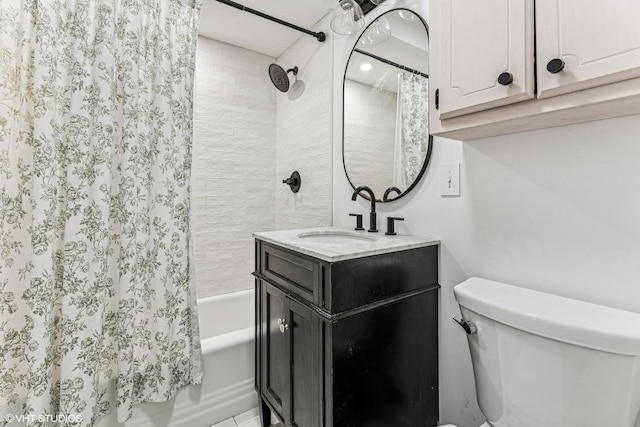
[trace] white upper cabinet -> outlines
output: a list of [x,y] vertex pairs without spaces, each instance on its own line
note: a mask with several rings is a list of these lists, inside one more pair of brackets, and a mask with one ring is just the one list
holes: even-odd
[[534,73],[533,0],[493,0],[471,1],[448,0],[441,3],[441,81],[438,92],[440,117],[444,119],[472,112],[529,99],[534,96]]
[[640,76],[640,0],[536,0],[536,26],[538,93],[539,98],[557,95]]
[[430,0],[430,129],[433,135],[462,139],[471,139],[640,113],[640,0]]

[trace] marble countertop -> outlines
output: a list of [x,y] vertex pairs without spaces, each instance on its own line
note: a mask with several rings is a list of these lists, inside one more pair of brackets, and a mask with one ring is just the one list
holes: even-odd
[[365,231],[357,231],[333,227],[318,227],[312,228],[259,232],[252,233],[255,238],[273,244],[329,262],[333,262],[393,252],[440,244],[440,240],[438,239],[399,234],[394,236],[386,236],[384,232],[372,233]]

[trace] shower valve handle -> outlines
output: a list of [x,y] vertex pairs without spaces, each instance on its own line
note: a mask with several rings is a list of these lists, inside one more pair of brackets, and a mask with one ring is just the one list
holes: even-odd
[[290,188],[293,193],[297,193],[300,189],[301,183],[301,177],[298,171],[293,171],[290,177],[282,180],[282,183],[290,186]]
[[289,328],[290,327],[288,323],[287,324],[285,319],[278,319],[278,321],[277,322],[281,333],[285,333]]

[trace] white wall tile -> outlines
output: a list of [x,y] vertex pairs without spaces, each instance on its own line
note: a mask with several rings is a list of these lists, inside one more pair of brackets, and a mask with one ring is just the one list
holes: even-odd
[[253,284],[252,272],[254,261],[252,231],[273,229],[275,225],[276,99],[267,71],[269,63],[276,62],[274,58],[206,38],[200,37],[197,45],[193,165],[193,196],[194,202],[196,282],[198,298],[252,288]]
[[[194,129],[193,190],[195,227],[196,277],[198,296],[202,297],[246,289],[253,286],[254,248],[251,233],[255,231],[327,225],[331,224],[332,128],[332,75],[333,41],[318,43],[313,37],[302,37],[277,60],[273,58],[203,37],[198,40],[196,64],[196,91]],[[267,72],[269,64],[275,62],[288,69],[296,65],[300,68],[298,77],[306,83],[305,93],[295,102],[273,87]],[[282,182],[294,169],[301,173],[303,182],[301,191],[295,195]],[[326,18],[316,28],[330,35]]]
[[[333,40],[328,24],[326,17],[313,31],[323,31],[329,36],[326,42],[320,43],[312,37],[303,36],[291,47],[280,56],[277,63],[286,69],[299,66],[298,78],[305,82],[305,91],[301,97],[294,101],[289,100],[286,94],[278,92],[276,130],[277,140],[276,171],[278,182],[275,189],[276,225],[278,229],[300,228],[327,225],[331,224],[332,126],[332,84]],[[291,192],[288,186],[281,184],[282,179],[288,178],[295,169],[301,174],[302,182],[300,191],[295,194]]]

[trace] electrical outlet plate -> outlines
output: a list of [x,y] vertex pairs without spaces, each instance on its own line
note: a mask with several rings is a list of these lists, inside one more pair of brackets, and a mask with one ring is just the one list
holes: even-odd
[[440,190],[442,196],[460,196],[460,163],[450,163],[448,164],[442,164],[440,168]]

